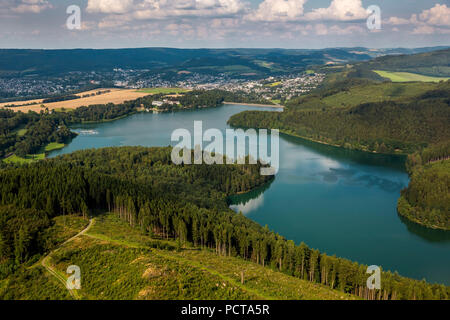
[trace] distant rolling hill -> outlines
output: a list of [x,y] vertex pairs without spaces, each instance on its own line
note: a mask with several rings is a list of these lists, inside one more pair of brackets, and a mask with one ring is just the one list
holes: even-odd
[[341,63],[366,61],[384,54],[391,54],[419,52],[432,50],[434,48],[410,49],[377,49],[355,48],[298,49],[198,49],[154,48],[135,48],[133,49],[106,49],[102,50],[86,49],[60,50],[44,50],[0,49],[0,76],[53,76],[75,71],[99,71],[110,70],[114,68],[135,69],[143,70],[147,69],[151,72],[178,72],[182,71],[195,72],[206,74],[215,74],[224,73],[232,75],[249,75],[262,76],[270,74],[278,74],[303,71],[310,65],[320,65],[328,63]]

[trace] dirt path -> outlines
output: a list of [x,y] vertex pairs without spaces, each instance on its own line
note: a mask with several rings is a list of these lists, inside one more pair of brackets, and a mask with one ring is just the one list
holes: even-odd
[[[57,248],[52,251],[46,256],[42,259],[41,263],[44,268],[53,276],[66,287],[67,277],[63,274],[55,269],[50,263],[49,260],[52,254],[59,250],[62,246],[72,241],[80,236],[85,234],[94,224],[95,223],[95,219],[90,219],[89,225],[79,233],[67,240],[63,243]],[[71,296],[75,299],[80,299],[80,297],[77,291],[76,290],[68,289]]]

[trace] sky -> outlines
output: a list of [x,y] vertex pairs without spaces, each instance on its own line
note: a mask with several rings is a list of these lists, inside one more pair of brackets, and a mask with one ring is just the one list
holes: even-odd
[[[0,0],[0,48],[37,48],[41,49],[160,47],[195,48],[293,48],[360,47],[376,48],[417,47],[450,45],[450,0],[292,0]],[[80,9],[80,19],[73,15],[74,10],[67,13],[68,7],[75,5]],[[79,28],[73,28],[79,20]]]

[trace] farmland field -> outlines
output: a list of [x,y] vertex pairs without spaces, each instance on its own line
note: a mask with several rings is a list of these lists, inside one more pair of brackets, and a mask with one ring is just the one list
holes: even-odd
[[424,82],[434,82],[445,81],[450,79],[450,77],[434,77],[418,74],[406,72],[395,72],[376,70],[372,70],[382,77],[390,79],[393,82],[411,82],[415,81]]
[[[43,104],[50,110],[59,109],[75,109],[82,106],[86,106],[98,104],[105,104],[110,103],[119,104],[129,100],[133,100],[148,95],[148,92],[140,92],[133,89],[108,89],[110,92],[88,97],[71,100],[48,103]],[[10,105],[15,105],[17,106],[10,109],[12,110],[25,112],[32,111],[39,112],[43,109],[41,106],[44,99],[37,99],[39,100],[20,101],[14,102],[0,103],[0,108]],[[76,94],[79,96],[95,93],[106,89],[97,89]],[[31,103],[36,103],[28,106]]]

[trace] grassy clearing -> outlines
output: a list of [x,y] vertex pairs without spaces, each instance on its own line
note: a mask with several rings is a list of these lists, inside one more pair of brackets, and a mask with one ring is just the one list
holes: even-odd
[[42,154],[27,155],[27,156],[23,158],[16,155],[13,155],[5,159],[3,159],[4,162],[9,163],[14,163],[21,164],[35,162],[33,161],[41,160],[45,159],[45,153],[40,153]]
[[79,233],[82,230],[89,224],[89,220],[85,218],[79,216],[69,215],[60,216],[53,218],[54,225],[46,230],[46,235],[51,242],[52,240],[53,248]]
[[152,94],[168,94],[172,93],[176,94],[183,93],[190,91],[191,90],[180,88],[144,88],[137,91],[140,92]]
[[406,72],[395,72],[376,70],[372,70],[382,77],[390,79],[393,82],[412,82],[416,81],[421,82],[433,82],[446,81],[450,79],[450,77],[436,77],[428,76],[417,74]]
[[17,135],[20,137],[24,136],[26,134],[28,130],[26,129],[20,129],[17,131]]
[[65,146],[65,144],[53,142],[51,144],[50,142],[47,146],[46,145],[44,149],[47,153],[48,152],[64,148]]
[[[9,163],[23,164],[27,163],[31,163],[38,160],[42,160],[45,159],[47,153],[52,151],[61,149],[65,147],[65,144],[58,143],[54,142],[52,142],[43,148],[43,153],[28,155],[25,157],[20,157],[16,155],[15,154],[5,159],[3,159],[4,162]],[[22,129],[25,130],[27,129]]]
[[412,99],[425,92],[436,88],[435,83],[426,83],[413,82],[409,83],[384,83],[365,85],[353,87],[347,91],[342,91],[324,98],[317,101],[312,100],[311,103],[319,106],[332,107],[352,107],[360,104],[372,102],[394,101],[401,100]]
[[[209,250],[201,250],[190,247],[177,251],[175,242],[152,238],[144,235],[138,229],[130,227],[113,214],[107,214],[98,217],[88,233],[65,245],[53,255],[51,263],[58,271],[63,272],[71,263],[80,266],[82,274],[82,288],[80,292],[81,297],[87,299],[347,299],[353,297],[317,284],[307,282],[238,258],[219,256]],[[241,283],[241,271],[244,271],[244,284]],[[154,244],[168,248],[162,250]]]

